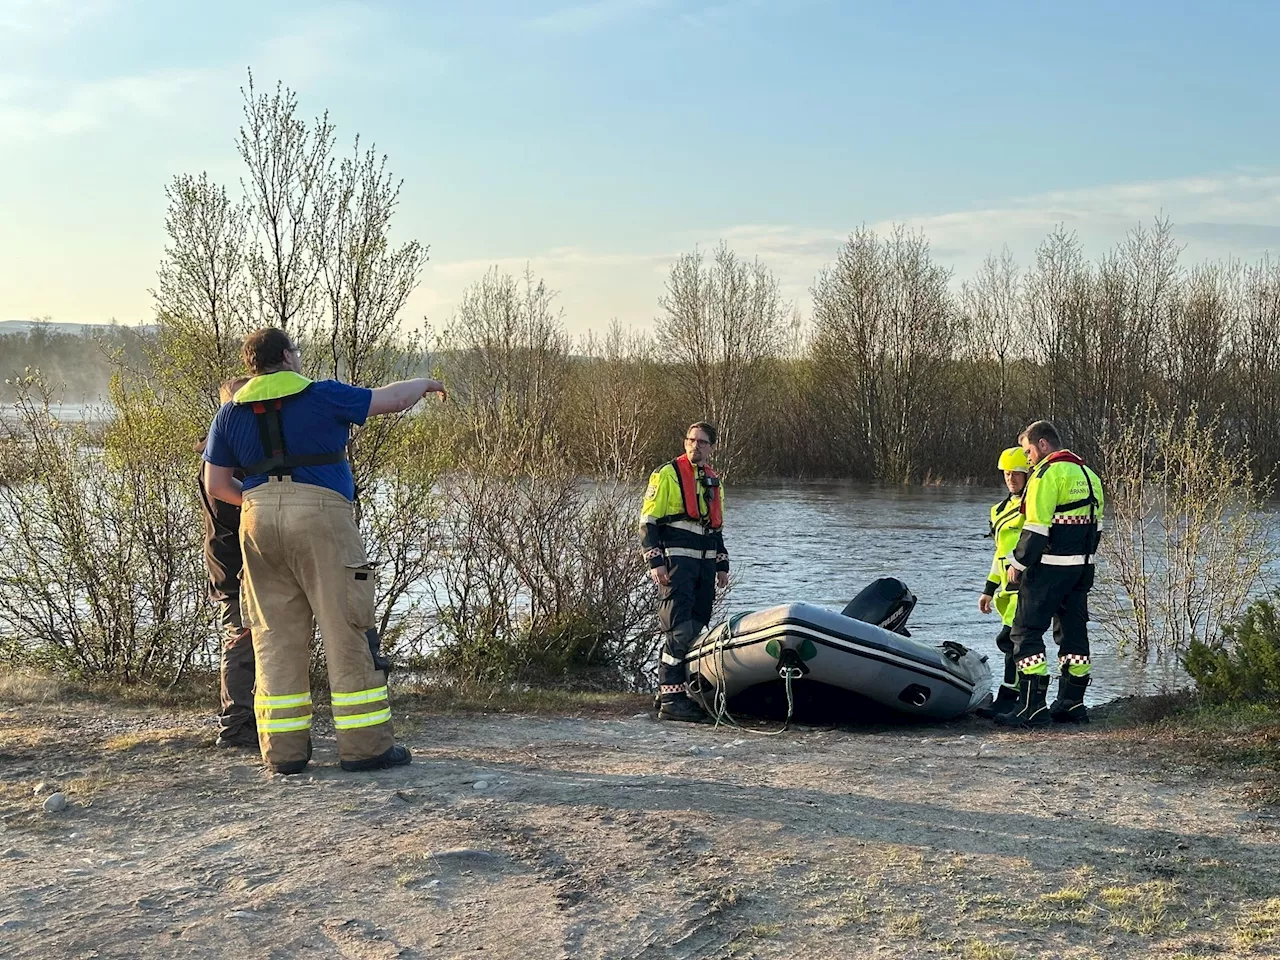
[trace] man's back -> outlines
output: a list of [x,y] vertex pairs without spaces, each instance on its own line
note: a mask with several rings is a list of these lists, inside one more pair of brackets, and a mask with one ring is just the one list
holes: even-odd
[[[372,391],[333,380],[312,382],[303,393],[281,399],[280,415],[288,454],[296,456],[341,452],[349,441],[349,426],[363,424],[368,414]],[[212,425],[205,459],[218,466],[244,468],[260,462],[266,455],[261,442],[257,415],[250,403],[227,403],[219,410]],[[293,468],[292,476],[295,482],[311,484],[334,490],[349,499],[354,499],[354,483],[349,464],[343,463]],[[266,481],[264,473],[245,477],[243,489],[248,490]]]

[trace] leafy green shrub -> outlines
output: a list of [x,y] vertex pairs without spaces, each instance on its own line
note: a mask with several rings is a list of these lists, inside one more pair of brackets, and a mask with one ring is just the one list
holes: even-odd
[[1221,639],[1212,645],[1196,640],[1191,643],[1183,661],[1186,670],[1195,681],[1202,696],[1211,702],[1224,703],[1233,701],[1280,700],[1280,619],[1275,604],[1269,600],[1259,600],[1250,604],[1240,620],[1223,626]]

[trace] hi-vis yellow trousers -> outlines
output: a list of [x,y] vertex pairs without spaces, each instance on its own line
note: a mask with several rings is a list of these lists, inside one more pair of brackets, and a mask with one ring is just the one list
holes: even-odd
[[340,759],[349,761],[373,758],[389,750],[394,744],[385,671],[376,669],[366,632],[374,627],[376,574],[366,555],[350,501],[335,491],[286,478],[262,484],[244,493],[239,537],[244,558],[241,601],[245,627],[251,630],[256,661],[255,712],[262,756],[271,765],[295,763],[308,757],[312,709],[309,681],[309,645],[315,621],[323,643],[332,693],[332,706]]

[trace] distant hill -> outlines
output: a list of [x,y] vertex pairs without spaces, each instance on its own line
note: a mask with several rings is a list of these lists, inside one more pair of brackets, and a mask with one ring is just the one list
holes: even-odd
[[[85,324],[34,320],[0,320],[0,335],[26,335],[37,325],[43,326],[48,332],[64,335],[88,335],[109,329],[112,324],[90,323]],[[124,328],[141,333],[149,333],[155,329],[154,325],[118,325]]]

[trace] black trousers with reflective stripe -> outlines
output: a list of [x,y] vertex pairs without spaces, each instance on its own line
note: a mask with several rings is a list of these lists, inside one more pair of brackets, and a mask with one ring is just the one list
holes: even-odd
[[1015,660],[1045,653],[1044,634],[1052,625],[1060,654],[1090,655],[1087,631],[1088,612],[1087,599],[1094,582],[1094,565],[1058,566],[1040,563],[1023,572],[1018,588],[1018,604],[1011,631]]
[[[660,625],[664,635],[663,655],[675,659],[681,659],[688,654],[692,642],[709,622],[713,608],[716,572],[716,563],[714,555],[706,560],[689,557],[667,557],[667,568],[671,582],[669,586],[659,587],[658,610]],[[658,670],[659,685],[684,684],[687,680],[687,667],[682,663],[675,665],[666,663],[660,656]]]

